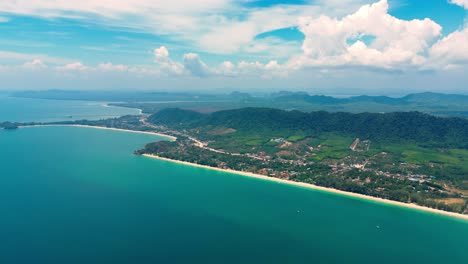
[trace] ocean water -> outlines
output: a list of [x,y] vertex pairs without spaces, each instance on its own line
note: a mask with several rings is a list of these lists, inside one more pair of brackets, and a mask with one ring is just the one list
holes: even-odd
[[0,122],[8,121],[17,122],[29,122],[33,121],[40,122],[46,122],[65,121],[86,119],[89,120],[99,120],[99,119],[116,117],[124,115],[135,115],[140,114],[140,110],[135,109],[107,106],[102,102],[81,101],[61,100],[54,100],[19,98],[9,97],[5,94],[0,94]]
[[424,212],[366,201],[308,189],[132,155],[133,151],[148,142],[162,139],[151,135],[75,127],[38,127],[0,132],[0,263],[418,263],[468,263],[468,222]]

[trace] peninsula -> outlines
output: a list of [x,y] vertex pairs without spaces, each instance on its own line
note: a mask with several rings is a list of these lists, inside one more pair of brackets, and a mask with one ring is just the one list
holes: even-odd
[[244,108],[207,114],[181,109],[166,109],[149,116],[131,116],[95,121],[74,121],[50,123],[44,125],[73,125],[99,127],[154,133],[171,137],[169,141],[160,141],[147,144],[143,149],[135,151],[135,154],[178,162],[287,183],[382,201],[421,209],[421,207],[437,209],[465,219],[468,214],[468,169],[466,161],[468,157],[468,120],[460,118],[443,118],[415,112],[380,114],[362,114],[288,111],[265,108]]
[[468,196],[468,168],[465,162],[468,156],[468,120],[459,118],[441,118],[415,112],[380,114],[363,114],[287,111],[264,108],[246,108],[205,114],[179,109],[169,109],[163,110],[141,121],[148,127],[176,136],[178,140],[171,142],[162,141],[148,144],[135,154],[145,154],[227,170],[231,170],[270,177],[288,181],[304,183],[409,204],[415,204],[431,208],[463,214],[467,214]]

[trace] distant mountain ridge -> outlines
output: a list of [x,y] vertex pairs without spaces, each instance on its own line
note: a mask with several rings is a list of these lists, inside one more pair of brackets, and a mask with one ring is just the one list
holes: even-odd
[[[111,101],[115,100],[124,101],[133,101],[137,100],[141,101],[163,99],[195,99],[208,97],[213,98],[227,97],[244,99],[255,97],[248,93],[235,91],[229,94],[217,94],[186,92],[154,92],[150,91],[146,92],[114,91],[116,92],[101,91],[46,90],[48,91],[22,91],[13,93],[12,96],[19,97],[66,100],[104,100]],[[276,100],[303,100],[311,103],[334,104],[341,104],[353,102],[373,102],[386,104],[405,103],[412,103],[459,102],[468,103],[468,95],[454,94],[447,94],[430,92],[414,93],[402,97],[374,96],[364,95],[341,98],[324,95],[312,95],[303,91],[295,92],[283,91],[263,96],[256,96],[256,98],[270,98]]]
[[311,95],[306,92],[298,92],[282,91],[274,93],[259,95],[254,95],[244,92],[221,93],[171,92],[163,92],[149,91],[145,92],[117,91],[110,92],[98,91],[74,91],[51,90],[45,91],[15,92],[13,96],[20,97],[63,100],[83,100],[107,102],[117,102],[111,105],[142,109],[144,113],[152,114],[165,108],[179,108],[196,110],[202,112],[213,112],[221,110],[255,107],[274,108],[288,110],[299,110],[305,112],[319,111],[360,113],[369,112],[375,113],[406,112],[416,111],[441,116],[447,116],[468,118],[468,95],[447,94],[428,92],[411,94],[401,97],[377,96],[364,95],[341,98],[324,95]]
[[405,96],[396,98],[387,96],[373,96],[363,95],[344,98],[338,98],[330,96],[320,95],[313,95],[303,92],[279,92],[281,93],[271,94],[272,98],[277,101],[286,100],[303,100],[310,103],[323,104],[341,104],[365,102],[372,102],[382,104],[400,104],[423,103],[463,103],[468,104],[468,95],[447,94],[428,92],[409,94]]

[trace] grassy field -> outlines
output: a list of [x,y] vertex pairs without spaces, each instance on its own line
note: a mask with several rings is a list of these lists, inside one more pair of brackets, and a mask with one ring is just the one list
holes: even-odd
[[455,166],[463,168],[468,170],[468,150],[460,149],[450,149],[428,148],[422,147],[415,144],[397,144],[394,143],[382,145],[378,146],[378,150],[380,150],[391,153],[400,159],[397,161],[404,162],[413,163],[421,165],[425,165],[429,163],[442,164]]
[[314,147],[317,151],[314,153],[313,160],[320,161],[327,159],[341,159],[353,153],[349,148],[354,139],[355,138],[329,133],[331,134],[327,134],[321,135],[311,141],[310,145]]

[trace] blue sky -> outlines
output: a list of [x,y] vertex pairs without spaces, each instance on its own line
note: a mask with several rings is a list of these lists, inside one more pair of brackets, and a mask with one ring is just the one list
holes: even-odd
[[59,0],[55,1],[1,0],[0,5],[0,77],[3,81],[1,90],[28,89],[86,89],[107,90],[111,89],[196,90],[304,90],[314,93],[337,94],[387,94],[414,91],[468,92],[464,84],[468,81],[465,72],[468,61],[468,30],[466,26],[468,0],[293,0],[196,0],[167,1],[159,0],[123,0],[118,2],[107,0]]

